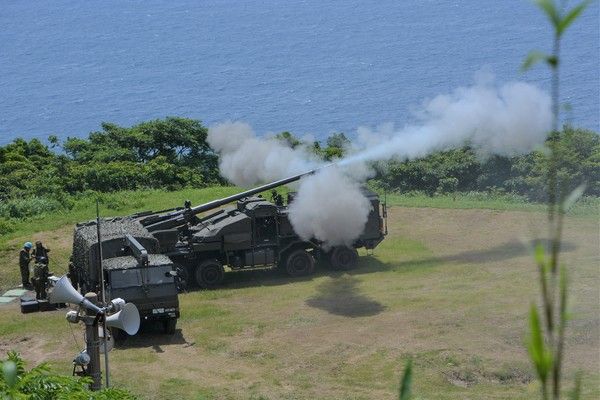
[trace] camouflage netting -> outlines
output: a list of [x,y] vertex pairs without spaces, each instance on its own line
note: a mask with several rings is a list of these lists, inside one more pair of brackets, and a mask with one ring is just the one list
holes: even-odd
[[[124,238],[126,234],[130,234],[138,240],[146,249],[150,253],[154,253],[158,252],[159,246],[158,241],[138,222],[134,220],[126,218],[101,219],[100,229],[103,257],[105,259],[117,256],[124,244]],[[96,279],[96,266],[98,258],[97,231],[96,221],[92,221],[88,223],[79,225],[75,228],[73,242],[73,262],[76,268],[79,272],[80,279],[85,279],[90,284],[94,284]]]
[[[121,257],[116,257],[109,259],[103,261],[103,265],[105,270],[115,269],[119,269],[134,268],[138,266],[138,262],[136,258],[132,256],[123,256]],[[150,254],[148,257],[149,265],[150,267],[168,265],[173,264],[169,257],[159,254]]]

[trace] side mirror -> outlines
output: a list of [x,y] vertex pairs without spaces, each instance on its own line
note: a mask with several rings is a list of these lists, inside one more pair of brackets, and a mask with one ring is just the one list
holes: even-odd
[[178,276],[177,272],[175,271],[169,271],[165,273],[165,277],[174,277]]

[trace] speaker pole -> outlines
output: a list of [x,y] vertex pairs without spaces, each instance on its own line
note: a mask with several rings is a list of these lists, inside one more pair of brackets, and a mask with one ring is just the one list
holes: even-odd
[[[93,391],[100,390],[102,385],[101,378],[100,356],[99,347],[100,343],[98,331],[98,320],[102,316],[91,309],[86,309],[86,318],[83,318],[86,328],[86,351],[90,358],[87,375],[91,377],[92,381],[90,388]],[[97,304],[98,296],[94,293],[87,293],[84,297],[93,304]]]
[[[98,281],[100,285],[100,290],[102,302],[104,306],[106,303],[105,290],[104,279],[103,260],[100,223],[99,202],[96,198],[97,229],[98,249],[98,259],[99,273],[100,275]],[[109,362],[108,351],[107,347],[108,335],[106,324],[106,318],[102,318],[102,324],[104,344],[105,377],[106,381],[106,387],[108,388],[110,383],[109,380]]]

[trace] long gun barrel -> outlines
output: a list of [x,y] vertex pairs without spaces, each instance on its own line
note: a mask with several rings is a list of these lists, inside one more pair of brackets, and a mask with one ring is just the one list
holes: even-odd
[[278,187],[279,187],[298,180],[305,176],[315,173],[317,169],[283,179],[266,184],[243,192],[220,199],[214,200],[210,202],[190,208],[190,212],[196,214],[214,209],[224,205],[241,199],[247,197]]
[[214,209],[252,195],[285,185],[292,182],[300,180],[301,178],[316,173],[320,168],[276,181],[233,195],[193,207],[188,207],[169,212],[165,214],[152,214],[139,221],[150,231],[154,231],[173,228],[185,224],[191,216]]

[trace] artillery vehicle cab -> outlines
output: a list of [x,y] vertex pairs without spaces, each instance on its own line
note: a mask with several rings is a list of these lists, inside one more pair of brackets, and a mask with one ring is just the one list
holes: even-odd
[[100,242],[98,238],[98,226],[96,221],[77,225],[74,232],[73,251],[69,273],[72,282],[84,294],[89,291],[99,292],[103,283],[107,300],[120,297],[137,306],[142,322],[155,322],[160,324],[166,333],[174,333],[179,312],[179,306],[177,285],[175,280],[176,274],[173,263],[169,257],[159,253],[159,244],[157,239],[133,218],[119,218],[103,219],[100,223]]
[[158,322],[166,333],[171,334],[175,332],[177,320],[179,316],[179,303],[172,261],[166,256],[158,254],[152,254],[147,257],[146,263],[133,256],[114,257],[104,261],[104,271],[107,297],[112,298],[123,298],[137,306],[142,322]]

